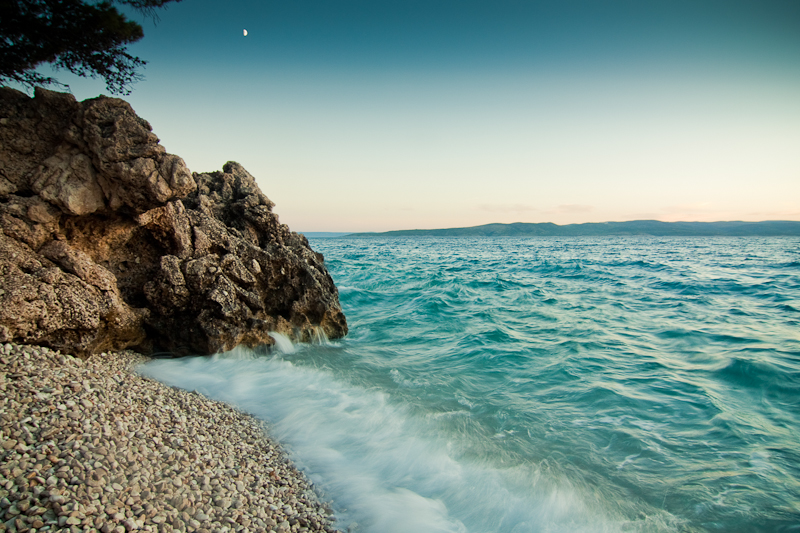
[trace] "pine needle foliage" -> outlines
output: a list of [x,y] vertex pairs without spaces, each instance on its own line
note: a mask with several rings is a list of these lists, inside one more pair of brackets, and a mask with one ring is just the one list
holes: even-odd
[[[82,77],[99,77],[104,79],[108,90],[116,94],[129,94],[131,84],[142,78],[137,70],[147,63],[128,53],[126,46],[142,38],[144,34],[140,24],[130,20],[109,1],[73,0],[0,0],[0,84],[16,82],[28,87],[51,85],[65,86],[52,77],[46,76],[36,71],[38,66],[49,62],[55,69],[62,69]],[[155,10],[174,0],[114,0],[118,4],[125,4],[155,19]]]

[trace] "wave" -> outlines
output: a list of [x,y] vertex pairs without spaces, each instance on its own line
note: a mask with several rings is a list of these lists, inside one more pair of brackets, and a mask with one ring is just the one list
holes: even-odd
[[[271,433],[285,445],[289,453],[325,497],[333,500],[340,527],[367,532],[432,532],[527,531],[558,532],[677,531],[676,518],[643,505],[631,518],[621,509],[617,494],[598,495],[595,490],[565,477],[556,465],[518,461],[512,465],[473,459],[465,451],[472,436],[457,429],[464,423],[449,417],[420,416],[408,405],[395,402],[386,393],[348,385],[321,369],[297,366],[279,356],[259,356],[244,349],[208,358],[192,358],[152,361],[139,370],[147,376],[227,402],[270,422]],[[313,351],[315,346],[291,347],[293,353]],[[461,404],[460,418],[471,416]]]

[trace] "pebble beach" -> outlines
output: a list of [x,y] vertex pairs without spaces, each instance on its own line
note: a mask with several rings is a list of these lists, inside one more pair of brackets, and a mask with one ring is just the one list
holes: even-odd
[[278,445],[269,438],[262,422],[225,404],[207,398],[197,393],[172,388],[136,374],[134,368],[148,359],[134,352],[105,353],[83,360],[42,347],[0,344],[0,532],[85,532],[124,533],[132,531],[222,533],[277,533],[315,531],[335,532],[331,512],[320,500],[307,479],[295,468]]

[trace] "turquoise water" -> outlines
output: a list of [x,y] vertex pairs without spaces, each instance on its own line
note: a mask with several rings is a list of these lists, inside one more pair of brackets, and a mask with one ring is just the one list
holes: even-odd
[[154,361],[142,371],[165,382],[231,402],[269,422],[296,462],[332,502],[341,528],[361,532],[490,532],[665,531],[751,532],[800,531],[800,238],[416,239],[316,239],[311,245],[325,256],[351,329],[348,338],[326,344],[294,346],[280,337],[280,349],[271,353],[243,350],[214,357]]

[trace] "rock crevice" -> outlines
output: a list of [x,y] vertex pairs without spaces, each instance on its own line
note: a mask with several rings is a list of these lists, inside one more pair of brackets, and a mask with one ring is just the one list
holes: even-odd
[[37,89],[34,99],[10,88],[0,88],[0,341],[38,344],[83,355],[132,348],[148,353],[161,350],[177,354],[207,354],[230,349],[239,344],[251,346],[274,343],[269,332],[279,332],[297,341],[310,341],[322,334],[332,339],[347,334],[347,325],[338,300],[338,293],[320,255],[311,249],[306,238],[280,223],[271,202],[241,165],[229,161],[221,171],[191,174],[181,158],[166,152],[146,121],[137,116],[126,101],[102,97],[78,103],[71,95]]

